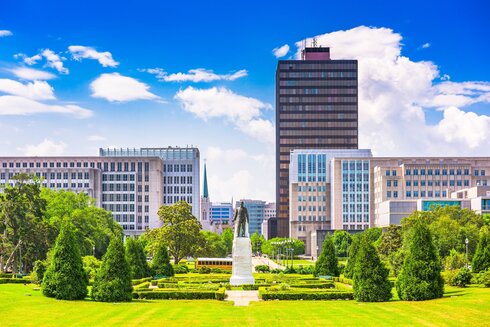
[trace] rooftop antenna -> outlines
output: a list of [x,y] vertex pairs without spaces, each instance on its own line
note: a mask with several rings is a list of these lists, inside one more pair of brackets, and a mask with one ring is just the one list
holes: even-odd
[[313,37],[312,42],[312,47],[315,48],[317,47],[317,38],[315,37]]
[[303,60],[305,60],[305,52],[306,44],[306,40],[303,40],[302,43],[301,58]]

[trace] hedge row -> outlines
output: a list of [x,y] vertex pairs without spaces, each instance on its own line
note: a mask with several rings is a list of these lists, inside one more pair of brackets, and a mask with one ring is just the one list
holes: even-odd
[[0,278],[0,284],[30,284],[31,282],[31,280],[27,278]]
[[163,290],[147,291],[133,292],[133,298],[138,299],[170,299],[175,300],[184,299],[188,300],[199,299],[209,299],[224,300],[225,296],[225,288],[221,288],[216,291],[210,290],[191,290],[193,289],[186,290],[182,289]]
[[151,282],[144,282],[140,284],[138,284],[133,286],[133,290],[142,290],[149,289],[150,283]]
[[272,300],[338,300],[336,299],[353,300],[353,292],[343,291],[321,291],[311,292],[299,290],[278,291],[270,292],[265,290],[259,292],[260,297],[265,301]]
[[150,282],[152,281],[152,277],[145,277],[147,278],[135,279],[132,280],[132,284],[133,286],[136,285],[146,282]]
[[158,288],[165,289],[197,289],[202,290],[200,289],[207,290],[217,290],[222,287],[222,285],[209,283],[210,284],[187,284],[167,283],[158,283]]
[[348,278],[342,277],[333,277],[333,281],[336,282],[342,283],[344,284],[353,285],[353,280]]

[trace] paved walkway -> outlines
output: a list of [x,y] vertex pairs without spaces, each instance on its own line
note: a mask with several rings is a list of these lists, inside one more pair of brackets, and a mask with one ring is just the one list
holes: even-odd
[[285,268],[285,267],[278,264],[271,260],[271,259],[263,257],[252,257],[252,263],[254,268],[258,265],[266,265],[270,267],[270,269],[279,269],[284,270]]
[[259,301],[258,291],[245,291],[231,290],[227,290],[226,293],[226,297],[225,301],[233,301],[235,306],[248,306],[250,302],[255,301]]

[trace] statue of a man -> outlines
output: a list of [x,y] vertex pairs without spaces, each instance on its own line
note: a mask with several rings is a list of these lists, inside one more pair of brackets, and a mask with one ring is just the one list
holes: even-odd
[[247,208],[244,207],[244,202],[240,202],[240,207],[236,209],[235,214],[233,220],[237,237],[247,237],[248,233],[247,229],[249,222],[249,218]]

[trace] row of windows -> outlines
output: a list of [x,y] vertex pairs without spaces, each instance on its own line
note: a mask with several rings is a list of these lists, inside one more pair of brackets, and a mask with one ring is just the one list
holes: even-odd
[[344,203],[343,206],[343,212],[346,213],[350,212],[352,213],[356,213],[354,212],[360,213],[364,212],[369,213],[369,204],[356,204],[352,203],[348,204]]
[[353,95],[357,94],[357,88],[338,88],[340,89],[334,88],[290,88],[284,89],[280,89],[280,94],[283,95],[319,95],[317,94],[324,95]]
[[351,225],[344,224],[343,227],[344,230],[363,230],[369,228],[369,224],[357,225],[349,224]]
[[192,176],[164,176],[164,184],[191,184],[193,183],[193,179]]
[[308,121],[304,122],[280,122],[280,129],[297,128],[320,128],[324,129],[325,128],[330,129],[328,128],[335,129],[355,128],[359,125],[357,122],[345,121],[335,121],[323,122]]
[[[135,185],[133,184],[128,184],[124,183],[118,184],[112,184],[103,183],[102,186],[102,191],[105,192],[109,191],[110,192],[115,192],[113,191],[120,192],[120,191],[127,192],[134,192],[135,190]],[[149,186],[145,184],[145,192],[149,192]],[[141,185],[138,185],[138,192],[142,192],[142,188]]]
[[297,63],[282,63],[278,66],[280,70],[291,69],[321,69],[325,70],[326,69],[349,70],[357,70],[357,63],[353,62],[349,63],[341,63],[333,61],[329,61],[324,63],[310,63],[304,61]]
[[289,138],[283,137],[285,138],[280,139],[280,145],[286,146],[297,147],[301,146],[305,149],[305,146],[322,145],[329,145],[330,148],[353,148],[357,146],[357,138],[332,138],[334,137],[328,138],[309,138],[311,139],[293,137]]
[[343,160],[342,163],[342,170],[345,171],[349,171],[347,170],[354,171],[362,171],[360,170],[368,171],[369,169],[369,161],[359,161],[347,160]]
[[[439,186],[449,186],[461,186],[465,185],[463,186],[469,187],[470,185],[470,181],[468,180],[441,180],[443,181],[437,180],[434,181],[430,180],[420,180],[420,186],[424,187],[425,186],[434,186],[432,185]],[[407,180],[405,184],[406,184],[406,187],[411,187],[413,184],[414,188],[419,186],[419,181],[417,180]]]
[[135,175],[133,174],[103,174],[102,176],[102,180],[105,181],[134,181],[135,179]]
[[300,215],[297,219],[299,221],[327,221],[327,216],[323,215],[318,216],[312,215],[305,216]]
[[282,72],[279,74],[281,79],[284,78],[348,78],[353,79],[357,77],[357,73],[355,72],[334,72],[332,71],[328,72],[322,71],[324,72],[317,72],[306,71],[302,72]]
[[352,194],[354,193],[348,194],[343,193],[343,201],[344,203],[349,202],[369,202],[369,194],[367,193],[360,194],[358,193]]
[[312,192],[317,192],[315,191],[322,192],[326,192],[327,188],[327,187],[323,185],[323,186],[302,185],[299,185],[297,189],[299,193],[300,192],[307,192],[305,191]]
[[292,130],[283,130],[285,129],[280,130],[280,137],[289,136],[289,137],[294,136],[301,136],[305,137],[312,136],[324,137],[341,136],[357,136],[357,129],[354,128],[350,130],[342,129],[344,130],[334,130],[328,129],[314,130],[310,129]]
[[325,212],[326,210],[326,206],[298,206],[298,210],[299,212],[303,211],[316,212],[316,211],[321,212]]
[[348,214],[344,213],[342,219],[343,223],[352,222],[369,222],[369,214]]
[[363,173],[357,172],[359,173],[353,173],[347,174],[349,173],[344,173],[342,176],[342,181],[344,182],[348,182],[348,181],[352,182],[359,181],[357,182],[365,181],[369,181],[369,173]]
[[308,201],[309,202],[316,202],[318,198],[318,201],[323,201],[325,202],[327,198],[326,196],[314,196],[308,195],[310,196],[302,195],[298,195],[298,202],[304,202]]
[[184,187],[186,186],[173,186],[175,187],[169,186],[164,186],[164,194],[192,194],[192,186]]
[[392,187],[390,186],[397,187],[398,187],[398,180],[387,180],[386,183],[387,187]]
[[344,112],[357,112],[358,110],[357,105],[327,104],[319,104],[303,105],[300,104],[296,105],[280,105],[280,112],[297,111],[304,111],[333,112],[337,111]]
[[323,87],[333,87],[331,88],[340,87],[353,87],[357,90],[357,80],[313,80],[288,80],[280,79],[279,85],[284,87],[289,86],[296,87],[294,86]]
[[357,103],[357,97],[353,96],[333,96],[323,97],[325,96],[312,97],[304,96],[306,97],[298,96],[292,96],[288,97],[279,97],[279,103]]
[[[451,175],[462,175],[469,176],[470,174],[470,169],[426,169],[417,169],[409,170],[411,169],[406,169],[405,171],[405,175],[419,175],[419,172],[421,176],[426,175],[441,175],[441,171],[443,176],[444,175],[448,175],[448,171],[450,176]],[[485,176],[485,170],[474,170],[474,176]]]
[[[128,202],[128,201],[132,202],[136,199],[134,194],[122,193],[124,194],[102,194],[102,201],[105,202]],[[145,195],[145,202],[149,202],[149,197]],[[142,199],[141,196],[139,196],[139,201],[140,203]]]
[[164,196],[164,204],[171,204],[176,203],[179,201],[186,201],[187,203],[192,204],[192,196]]
[[193,171],[193,167],[192,164],[164,164],[164,172],[191,172]]
[[[10,168],[42,168],[76,168],[94,168],[103,169],[103,171],[136,171],[136,162],[109,162],[111,163],[105,162],[103,163],[99,162],[95,163],[95,162],[46,162],[15,162],[17,163],[11,162],[3,162],[1,167],[5,168],[9,167]],[[143,170],[143,162],[137,162],[138,172]],[[150,166],[149,162],[145,162],[144,167],[145,171],[150,171]]]
[[426,197],[426,193],[427,195],[427,197],[434,197],[438,198],[442,196],[443,197],[447,197],[447,193],[445,190],[441,192],[442,191],[436,190],[438,191],[426,191],[428,192],[424,191],[415,191],[406,191],[406,197],[409,198],[413,196],[414,198],[418,198],[420,193],[420,197]]
[[104,209],[112,212],[134,212],[135,210],[135,205],[133,204],[105,204],[106,203],[102,204],[102,206]]
[[[285,121],[288,119],[293,121],[291,122],[301,123],[308,120],[315,121],[336,122],[336,120],[341,120],[346,119],[357,120],[357,113],[302,113],[298,114],[294,113],[290,113],[286,114],[280,114],[280,121]],[[300,126],[302,125],[297,125]]]
[[363,191],[365,192],[369,192],[369,184],[367,183],[346,183],[344,182],[342,188],[343,186],[343,192],[359,192]]
[[[70,189],[83,188],[90,188],[90,184],[88,183],[65,183],[67,182],[61,183],[62,182],[54,183],[49,183],[45,181],[43,181],[42,184],[43,187],[48,187],[53,189],[55,188],[59,189],[64,188],[62,189],[67,189],[72,188]],[[10,183],[11,186],[14,186],[14,183]]]

